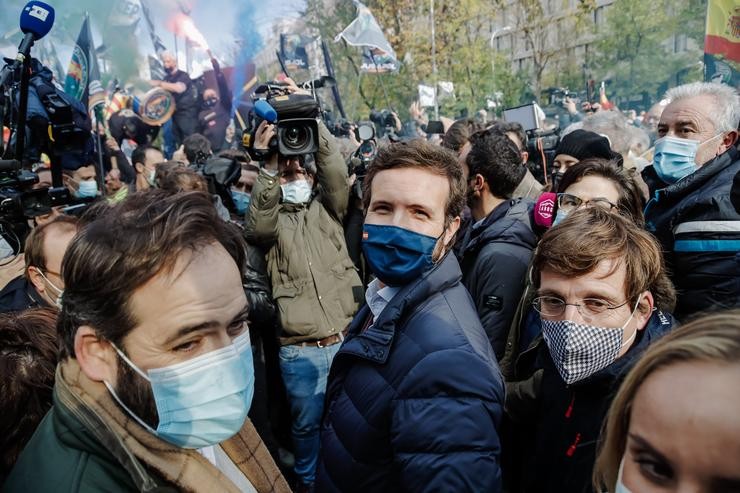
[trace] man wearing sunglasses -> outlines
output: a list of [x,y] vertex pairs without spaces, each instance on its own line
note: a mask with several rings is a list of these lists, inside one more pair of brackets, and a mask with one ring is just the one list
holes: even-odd
[[512,491],[536,492],[590,491],[591,476],[601,424],[622,377],[650,344],[671,329],[674,321],[669,313],[675,303],[675,293],[664,269],[660,247],[654,238],[629,220],[598,207],[587,207],[574,212],[544,235],[534,256],[532,277],[538,295],[532,303],[541,318],[542,336],[534,348],[522,354],[517,363],[520,374],[532,374],[529,399],[522,399],[522,392],[507,392],[506,409],[515,426],[511,446],[523,451],[523,470],[538,473],[525,475]]

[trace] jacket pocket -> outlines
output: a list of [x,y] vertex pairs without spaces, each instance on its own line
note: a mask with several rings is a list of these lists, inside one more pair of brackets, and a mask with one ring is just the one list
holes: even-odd
[[336,296],[339,301],[340,307],[345,316],[352,317],[355,313],[358,307],[352,288],[361,285],[357,271],[355,266],[351,259],[345,258],[332,267],[332,272],[336,279]]
[[296,287],[284,285],[274,286],[273,295],[278,309],[281,325],[288,333],[297,335],[298,325],[305,325],[305,316],[299,306],[299,291]]

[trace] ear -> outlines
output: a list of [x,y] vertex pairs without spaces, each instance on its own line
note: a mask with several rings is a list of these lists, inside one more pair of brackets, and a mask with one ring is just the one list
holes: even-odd
[[722,154],[727,151],[730,147],[734,146],[738,139],[738,130],[732,130],[734,131],[727,132],[723,137],[719,151],[719,154]]
[[27,273],[28,279],[33,285],[37,292],[44,295],[46,288],[43,278],[40,273],[38,269],[34,266],[29,266]]
[[444,242],[445,247],[451,246],[449,244],[457,231],[458,231],[461,223],[461,219],[458,215],[450,224],[444,234]]
[[135,163],[134,166],[136,170],[137,173],[142,174],[143,174],[145,170],[145,165],[144,167],[143,163]]
[[63,181],[63,185],[67,188],[75,189],[77,188],[75,185],[74,180],[68,175],[63,173],[62,177]]
[[642,330],[646,327],[648,322],[652,315],[654,308],[654,299],[650,291],[645,291],[641,297],[634,315],[637,322],[637,330]]
[[117,373],[116,371],[117,365],[116,352],[111,343],[106,340],[100,338],[95,330],[89,326],[80,326],[76,332],[74,342],[75,356],[82,370],[89,379],[99,382],[106,381],[115,386]]
[[480,174],[476,174],[474,178],[474,190],[480,192],[482,191],[484,186],[486,186],[486,182],[485,178],[481,175]]
[[522,164],[526,165],[528,163],[529,153],[528,151],[522,151],[521,154],[522,160]]

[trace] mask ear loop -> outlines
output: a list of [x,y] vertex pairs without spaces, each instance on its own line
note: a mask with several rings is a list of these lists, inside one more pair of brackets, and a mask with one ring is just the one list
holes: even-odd
[[[119,397],[110,383],[104,380],[103,382],[106,387],[112,396],[116,401],[128,414],[132,418],[140,425],[152,434],[157,435],[156,429],[154,429],[133,412]],[[110,343],[121,358],[134,370],[145,379],[150,382],[150,378],[129,359],[116,345],[111,342]]]
[[[622,333],[625,328],[633,318],[635,313],[636,313],[640,303],[644,296],[640,295],[630,316],[627,321],[623,324],[622,329]],[[628,340],[621,344],[620,349],[625,346],[633,342],[635,338],[638,330],[636,326],[633,333]]]

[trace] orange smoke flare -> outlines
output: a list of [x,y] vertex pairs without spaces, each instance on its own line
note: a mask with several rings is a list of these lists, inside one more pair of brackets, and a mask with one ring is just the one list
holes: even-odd
[[172,21],[174,28],[174,32],[178,35],[186,38],[197,46],[205,50],[209,49],[208,43],[202,33],[196,27],[191,17],[184,14],[178,14]]

